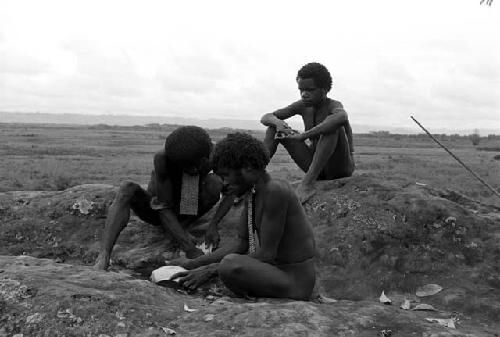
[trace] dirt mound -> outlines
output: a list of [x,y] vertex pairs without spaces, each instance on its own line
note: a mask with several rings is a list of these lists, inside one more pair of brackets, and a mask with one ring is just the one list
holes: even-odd
[[2,273],[0,280],[0,336],[19,334],[26,336],[167,336],[175,332],[180,336],[396,336],[494,336],[488,329],[467,321],[460,321],[458,329],[447,328],[437,323],[429,322],[427,318],[449,320],[453,315],[447,312],[430,312],[403,310],[395,306],[384,305],[374,301],[341,301],[330,304],[281,300],[264,299],[254,302],[229,297],[201,296],[188,296],[171,289],[162,288],[144,280],[139,280],[123,273],[94,271],[90,267],[56,263],[52,260],[27,257],[0,256],[0,266]]
[[[54,279],[64,283],[63,292],[52,300],[47,308],[35,309],[30,315],[46,313],[53,322],[56,331],[58,312],[71,297],[70,293],[82,292],[68,275],[82,275],[77,283],[88,292],[103,295],[98,284],[105,277],[118,277],[111,282],[125,282],[111,291],[121,304],[137,311],[128,319],[143,323],[121,326],[96,323],[95,332],[146,334],[150,326],[152,334],[170,321],[185,335],[213,334],[217,335],[259,335],[264,328],[262,335],[300,335],[306,332],[313,335],[372,336],[384,329],[392,329],[398,336],[445,331],[458,332],[424,321],[424,317],[459,317],[459,331],[473,331],[476,336],[495,336],[491,331],[500,331],[498,320],[500,316],[500,209],[479,203],[452,191],[443,191],[413,183],[378,181],[375,176],[361,175],[336,181],[320,183],[318,192],[305,207],[315,230],[319,272],[319,288],[323,294],[343,301],[333,304],[322,304],[270,301],[256,303],[234,300],[219,306],[195,295],[188,297],[169,290],[165,291],[139,279],[158,266],[175,251],[175,245],[157,228],[143,223],[134,217],[121,235],[113,252],[113,270],[121,273],[98,273],[85,266],[73,266],[25,257],[4,257],[1,278],[22,284],[25,278],[38,277],[27,289],[38,282],[37,294],[49,292],[44,285]],[[9,192],[0,194],[0,255],[26,255],[79,265],[91,265],[95,259],[107,209],[116,189],[111,185],[83,185],[59,192]],[[138,313],[142,305],[155,302],[144,299],[140,304],[120,293],[120,289],[126,289],[128,282],[142,282],[134,292],[164,291],[161,296],[153,293],[166,304],[160,310],[150,309],[166,317],[148,317]],[[230,224],[240,210],[234,208],[222,223],[222,240],[228,240],[235,234]],[[415,296],[417,288],[426,284],[438,284],[444,289],[433,296],[422,298]],[[410,300],[412,308],[424,303],[432,306],[440,312],[405,311],[398,308],[405,298]],[[181,301],[192,301],[195,307],[205,307],[196,315],[181,312]],[[393,306],[381,306],[377,300],[383,290],[393,301]],[[17,308],[4,301],[3,318]],[[107,303],[89,300],[88,305],[105,310]],[[20,261],[29,261],[29,268],[13,268]],[[168,316],[170,301],[176,303],[174,316]],[[37,263],[41,264],[39,269],[40,275],[31,273]],[[19,326],[11,331],[29,331]],[[199,222],[205,223],[210,214]],[[124,273],[134,274],[135,280]],[[315,323],[307,323],[307,316]],[[48,269],[62,271],[49,273]],[[205,316],[214,318],[205,321]]]

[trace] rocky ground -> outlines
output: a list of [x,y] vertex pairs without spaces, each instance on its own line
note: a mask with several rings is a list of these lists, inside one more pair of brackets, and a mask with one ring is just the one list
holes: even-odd
[[[83,185],[59,192],[7,192],[0,195],[0,336],[166,336],[175,333],[182,336],[499,336],[500,329],[500,208],[481,204],[452,191],[444,191],[407,181],[380,182],[373,175],[359,175],[354,177],[320,184],[318,192],[305,207],[314,226],[318,249],[319,289],[323,295],[339,301],[326,303],[262,299],[256,302],[232,297],[208,290],[193,295],[155,285],[147,280],[149,273],[174,253],[175,248],[159,229],[143,223],[134,217],[119,239],[112,256],[111,272],[97,272],[90,267],[95,259],[107,208],[116,188],[108,185]],[[235,207],[222,222],[223,243],[234,235],[231,225],[239,210]],[[379,302],[382,291],[392,302],[391,306]],[[432,292],[421,292],[427,284],[435,284]]]

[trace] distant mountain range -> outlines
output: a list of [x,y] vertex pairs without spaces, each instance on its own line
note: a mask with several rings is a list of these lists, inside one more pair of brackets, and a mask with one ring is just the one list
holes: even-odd
[[[264,126],[257,120],[219,119],[206,119],[186,118],[174,116],[148,116],[126,115],[96,115],[74,114],[37,113],[21,112],[0,112],[0,123],[23,123],[46,124],[59,124],[92,125],[101,124],[127,126],[154,124],[197,125],[209,129],[224,128],[228,128],[250,130],[263,130]],[[406,127],[392,127],[374,126],[358,124],[353,124],[352,126],[354,133],[367,133],[379,131],[387,131],[391,133],[408,134],[413,134],[422,132],[416,125],[414,128]],[[454,130],[441,128],[429,130],[435,134],[471,134],[474,130]],[[489,134],[500,134],[500,129],[479,129],[480,135],[485,136]],[[292,127],[301,128],[301,125],[292,125]]]

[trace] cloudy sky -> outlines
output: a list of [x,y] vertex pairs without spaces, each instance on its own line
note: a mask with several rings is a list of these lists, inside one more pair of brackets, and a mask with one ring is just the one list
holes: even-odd
[[286,105],[299,98],[295,80],[297,70],[305,63],[315,61],[325,64],[333,75],[334,84],[330,97],[342,101],[353,124],[414,127],[408,116],[413,115],[427,126],[463,129],[484,128],[500,128],[500,0],[495,0],[491,6],[480,5],[480,0],[401,0],[283,1],[277,0],[123,1],[8,1],[0,0],[0,111],[101,114],[166,115],[201,118],[259,119],[262,114]]

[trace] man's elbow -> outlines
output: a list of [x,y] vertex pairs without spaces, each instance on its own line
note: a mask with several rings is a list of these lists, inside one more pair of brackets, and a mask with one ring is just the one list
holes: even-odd
[[263,115],[260,120],[261,124],[265,125],[267,126],[269,122],[270,114],[272,115],[272,113],[267,113]]

